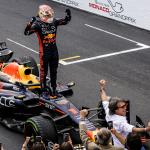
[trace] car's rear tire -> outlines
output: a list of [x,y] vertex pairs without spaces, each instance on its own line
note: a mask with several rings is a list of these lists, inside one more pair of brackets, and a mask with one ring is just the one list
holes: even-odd
[[14,61],[15,61],[21,64],[21,63],[26,62],[30,62],[26,64],[27,67],[31,67],[32,69],[32,74],[37,75],[35,76],[39,76],[39,70],[36,62],[34,58],[30,56],[25,56],[11,60]]
[[29,137],[34,136],[34,137],[37,136],[41,136],[44,142],[46,142],[51,141],[55,143],[58,142],[57,133],[57,132],[54,125],[53,121],[50,119],[45,118],[42,116],[35,116],[30,118],[26,121],[25,125],[24,134],[26,136],[31,136]]

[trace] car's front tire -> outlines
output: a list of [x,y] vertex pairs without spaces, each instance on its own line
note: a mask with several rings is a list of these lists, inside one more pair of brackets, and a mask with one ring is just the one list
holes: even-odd
[[46,142],[51,141],[55,143],[59,142],[58,141],[57,136],[57,132],[54,125],[53,121],[51,119],[45,118],[42,116],[35,116],[30,118],[26,121],[25,126],[24,132],[25,136],[31,136],[29,137],[34,136],[34,137],[37,136],[41,136],[43,140],[44,141]]

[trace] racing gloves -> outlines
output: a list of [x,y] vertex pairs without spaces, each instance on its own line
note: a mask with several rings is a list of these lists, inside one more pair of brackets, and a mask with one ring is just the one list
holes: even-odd
[[29,35],[30,34],[29,31],[32,25],[36,20],[36,17],[32,17],[30,21],[27,25],[24,32],[24,35]]
[[66,9],[65,11],[67,15],[66,17],[67,21],[70,21],[71,19],[71,13],[70,9]]

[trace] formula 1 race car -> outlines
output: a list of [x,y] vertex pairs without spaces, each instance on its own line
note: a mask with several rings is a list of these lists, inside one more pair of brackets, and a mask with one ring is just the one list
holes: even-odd
[[[62,139],[64,133],[69,132],[72,139],[73,143],[81,143],[79,135],[79,122],[80,118],[79,113],[79,109],[70,101],[65,97],[70,96],[73,94],[71,87],[75,84],[72,82],[66,85],[58,83],[57,86],[57,90],[60,96],[56,98],[51,98],[49,92],[49,88],[47,91],[43,91],[40,86],[38,74],[39,74],[37,65],[35,61],[32,57],[24,57],[10,60],[13,54],[11,50],[6,47],[6,43],[0,43],[0,104],[0,123],[11,129],[16,131],[23,132],[25,136],[30,136],[34,137],[38,135],[42,136],[44,141],[50,141],[57,142]],[[88,130],[95,130],[95,127],[93,123],[87,119]],[[49,79],[46,81],[49,82]]]

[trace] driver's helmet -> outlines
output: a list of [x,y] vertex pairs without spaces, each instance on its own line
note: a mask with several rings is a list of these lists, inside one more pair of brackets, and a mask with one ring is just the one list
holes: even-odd
[[54,13],[53,9],[49,6],[44,4],[39,6],[38,14],[41,20],[42,21],[47,23],[51,23],[53,21]]

